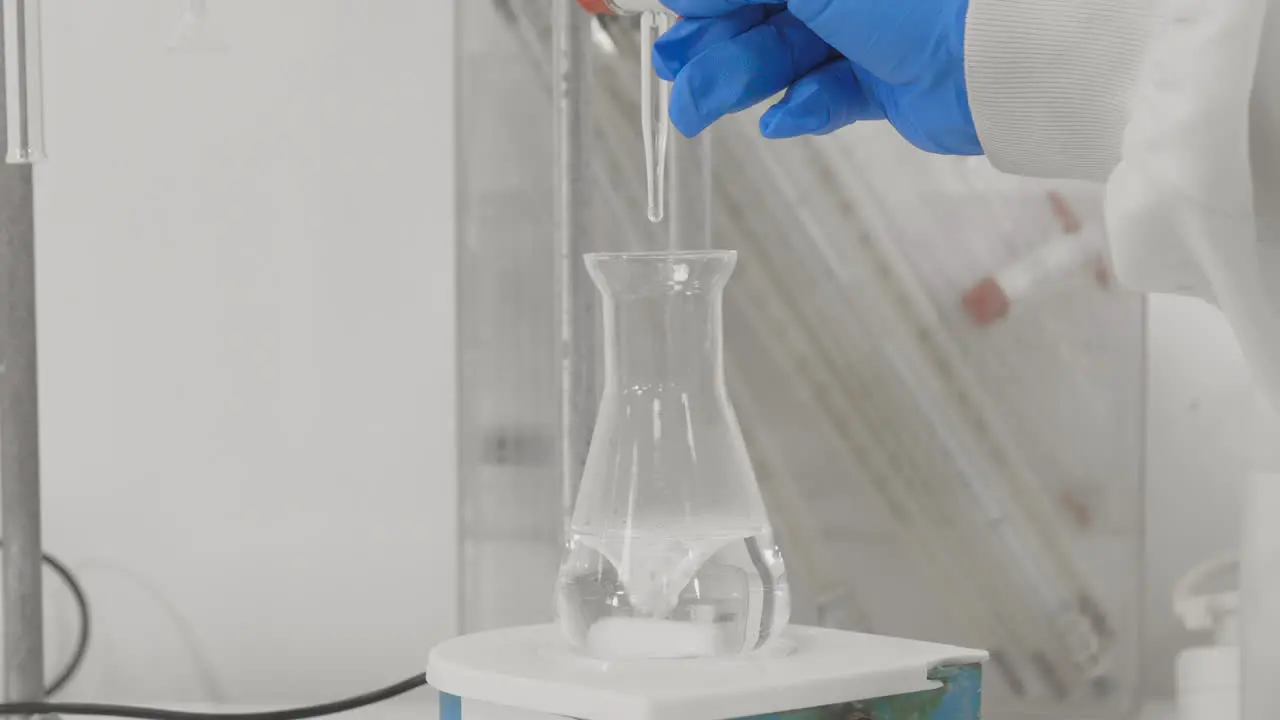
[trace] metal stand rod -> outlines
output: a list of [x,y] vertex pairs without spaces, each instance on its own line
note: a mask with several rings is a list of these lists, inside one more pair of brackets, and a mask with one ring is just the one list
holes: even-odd
[[3,644],[5,656],[5,697],[9,702],[41,700],[44,694],[43,611],[41,564],[41,527],[37,374],[32,185],[32,168],[28,165],[0,165],[0,384],[0,508],[3,525]]
[[15,164],[39,162],[45,159],[43,107],[43,71],[41,17],[41,0],[3,0],[5,75],[5,112],[8,124],[6,130],[8,141],[7,161]]
[[554,0],[552,8],[555,153],[555,197],[554,238],[559,292],[557,314],[561,374],[560,465],[566,538],[594,423],[596,397],[595,386],[595,292],[587,278],[582,260],[590,230],[589,171],[587,148],[591,125],[588,101],[590,75],[589,52],[591,17],[573,0]]
[[670,248],[674,250],[703,250],[712,249],[712,129],[709,128],[696,138],[686,138],[673,128],[670,144],[671,155],[668,168],[670,197],[668,204]]

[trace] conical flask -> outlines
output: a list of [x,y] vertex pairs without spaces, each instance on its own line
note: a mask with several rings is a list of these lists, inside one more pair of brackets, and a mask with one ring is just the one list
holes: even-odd
[[790,595],[784,568],[739,425],[727,393],[724,370],[722,316],[723,292],[736,264],[736,253],[728,251],[588,254],[586,267],[603,296],[605,380],[603,396],[571,524],[571,535],[556,587],[558,621],[569,642],[586,655],[611,659],[725,656],[755,651],[777,637],[790,618]]

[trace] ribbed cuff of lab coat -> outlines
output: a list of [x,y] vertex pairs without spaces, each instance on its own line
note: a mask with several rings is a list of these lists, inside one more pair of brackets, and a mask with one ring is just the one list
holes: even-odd
[[1149,0],[971,0],[966,27],[966,76],[970,105],[984,150],[996,168],[1012,173],[1043,177],[1105,179],[1119,161],[1121,141],[1127,123],[1134,85],[1155,22]]

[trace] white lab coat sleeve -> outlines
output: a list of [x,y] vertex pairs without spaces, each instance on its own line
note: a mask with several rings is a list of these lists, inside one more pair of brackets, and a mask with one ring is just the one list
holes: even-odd
[[1191,294],[1218,305],[1229,319],[1264,391],[1280,413],[1280,166],[1280,71],[1258,64],[1265,37],[1272,65],[1280,61],[1280,0],[1239,0],[970,0],[966,34],[966,74],[970,103],[983,147],[995,168],[1020,175],[1098,180],[1107,182],[1106,223],[1114,269],[1121,282],[1134,291]]
[[1280,133],[1275,120],[1250,111],[1257,93],[1274,93],[1276,88],[1259,86],[1258,60],[1265,27],[1269,28],[1267,43],[1280,42],[1274,16],[1268,16],[1266,0],[1164,0],[1162,20],[1156,24],[1134,93],[1119,162],[1107,185],[1106,220],[1113,258],[1120,281],[1137,290],[1188,293],[1215,303],[1229,320],[1262,390],[1280,411],[1280,244],[1267,227],[1276,197],[1256,196],[1255,171],[1275,172],[1275,157],[1263,157],[1262,149],[1275,146]]
[[1137,74],[1144,59],[1154,20],[1153,5],[1162,0],[970,0],[966,25],[965,48],[967,89],[980,141],[988,158],[999,170],[1026,176],[1104,180],[1117,164]]

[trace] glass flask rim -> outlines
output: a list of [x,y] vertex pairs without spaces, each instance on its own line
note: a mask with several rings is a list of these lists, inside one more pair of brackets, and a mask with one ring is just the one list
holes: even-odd
[[639,260],[657,260],[668,259],[691,260],[728,260],[736,258],[738,254],[736,250],[716,250],[676,250],[630,251],[592,252],[584,254],[584,258],[588,263],[597,261],[634,259]]

